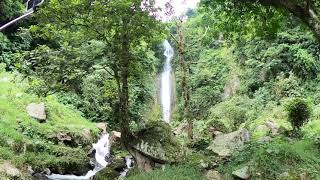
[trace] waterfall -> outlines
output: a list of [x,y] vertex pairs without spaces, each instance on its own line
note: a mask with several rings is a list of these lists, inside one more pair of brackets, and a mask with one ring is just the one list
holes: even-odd
[[109,164],[106,160],[106,158],[108,158],[110,154],[110,150],[111,146],[109,139],[109,134],[104,134],[98,141],[96,144],[93,144],[93,148],[96,150],[95,157],[96,164],[94,169],[89,171],[85,176],[65,175],[54,174],[47,176],[49,179],[56,180],[88,180],[92,177],[98,172],[103,169]]
[[125,156],[126,167],[123,172],[120,173],[120,177],[126,177],[126,176],[129,171],[133,166],[133,160],[131,156],[127,156],[126,158]]
[[170,44],[166,39],[163,45],[165,49],[165,50],[164,54],[166,58],[165,60],[163,72],[162,71],[161,77],[160,94],[161,104],[163,116],[163,120],[168,123],[170,122],[171,115],[172,95],[172,73],[171,61],[173,57],[174,53],[173,49]]

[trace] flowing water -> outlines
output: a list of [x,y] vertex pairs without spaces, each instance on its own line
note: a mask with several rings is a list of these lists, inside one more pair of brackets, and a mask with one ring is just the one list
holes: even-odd
[[126,176],[129,171],[133,166],[133,160],[131,156],[127,156],[126,158],[125,156],[126,166],[126,167],[122,173],[121,171],[120,177],[126,177]]
[[107,157],[108,159],[110,155],[110,151],[111,145],[109,139],[109,134],[104,134],[98,141],[96,144],[93,144],[93,148],[94,148],[96,152],[95,155],[95,160],[96,162],[95,167],[94,169],[89,171],[85,176],[65,175],[54,174],[47,176],[49,179],[56,180],[88,180],[92,177],[98,172],[103,169],[109,164],[106,160]]
[[164,67],[163,71],[161,75],[160,95],[160,96],[162,111],[163,116],[163,120],[168,123],[170,122],[171,115],[172,97],[172,72],[171,61],[173,57],[174,53],[173,49],[168,41],[166,40],[163,44],[165,50],[164,54],[166,58],[165,60]]

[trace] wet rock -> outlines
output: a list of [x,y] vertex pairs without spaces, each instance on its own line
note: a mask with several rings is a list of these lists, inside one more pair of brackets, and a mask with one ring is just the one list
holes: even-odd
[[126,163],[124,158],[122,157],[117,156],[113,158],[110,166],[115,170],[119,172],[120,172],[126,167]]
[[35,173],[31,166],[28,166],[27,170],[30,175],[33,175]]
[[103,180],[112,179],[116,179],[120,176],[120,172],[117,171],[110,166],[107,166],[107,167],[100,171],[95,175],[93,179],[96,180]]
[[41,173],[37,173],[33,175],[34,178],[38,180],[49,180],[49,179],[45,174]]
[[209,180],[223,180],[223,177],[222,176],[218,171],[214,170],[209,170],[206,174],[206,178]]
[[21,176],[21,172],[16,167],[11,164],[12,163],[8,161],[4,161],[1,165],[0,163],[0,174],[3,174],[13,179],[18,178]]
[[107,124],[105,123],[97,123],[96,126],[99,130],[100,129],[101,132],[105,134],[107,133]]
[[250,178],[249,169],[249,168],[250,167],[246,166],[242,168],[232,172],[232,175],[238,178],[246,180]]
[[50,169],[49,168],[45,168],[43,172],[41,173],[48,175],[52,174],[51,173]]
[[30,116],[36,119],[40,122],[45,122],[46,118],[45,105],[44,103],[35,104],[37,103],[33,103],[29,104],[26,108],[27,112],[29,115]]
[[231,156],[233,152],[234,152],[239,149],[241,149],[244,145],[244,144],[250,140],[250,135],[248,130],[244,129],[240,129],[240,130],[227,134],[223,134],[216,137],[207,149],[212,151],[222,157],[224,157]]

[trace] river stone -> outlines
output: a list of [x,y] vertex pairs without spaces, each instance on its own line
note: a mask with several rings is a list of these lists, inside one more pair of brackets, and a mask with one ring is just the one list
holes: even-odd
[[209,180],[223,180],[223,177],[222,176],[218,171],[214,170],[209,170],[206,174],[206,178]]
[[242,168],[232,172],[232,175],[238,178],[246,180],[250,178],[249,169],[249,167],[247,166],[245,166]]
[[237,150],[242,148],[246,142],[248,142],[250,139],[249,131],[246,129],[240,129],[240,130],[227,134],[223,134],[216,137],[207,149],[212,151],[222,157],[226,157],[231,156],[233,152]]
[[1,165],[0,163],[0,174],[5,174],[6,176],[10,176],[9,177],[14,179],[20,177],[21,175],[20,171],[18,170],[20,169],[18,169],[11,164],[12,163],[8,161],[4,161]]
[[157,163],[167,163],[176,162],[180,160],[183,154],[182,148],[175,139],[170,127],[167,123],[160,121],[152,123],[146,126],[146,128],[139,131],[136,138],[130,142],[131,147],[138,151],[142,154],[148,157]]
[[44,103],[35,104],[37,103],[33,103],[29,104],[26,108],[27,112],[29,115],[30,116],[38,120],[40,121],[38,122],[45,122],[46,118],[45,105]]
[[49,180],[49,179],[45,174],[41,173],[36,173],[32,176],[36,179],[39,180]]

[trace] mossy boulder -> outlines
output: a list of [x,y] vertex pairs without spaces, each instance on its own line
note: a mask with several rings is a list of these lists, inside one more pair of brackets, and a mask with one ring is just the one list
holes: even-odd
[[107,167],[100,171],[94,176],[94,180],[112,180],[116,179],[120,176],[120,172],[116,171],[114,167],[112,166],[107,166]]
[[181,146],[174,138],[174,136],[170,126],[166,123],[161,121],[156,121],[158,122],[154,122],[147,124],[145,128],[139,131],[133,141],[131,141],[131,146],[136,150],[156,162],[163,163],[170,163],[180,161],[183,155],[183,150]]

